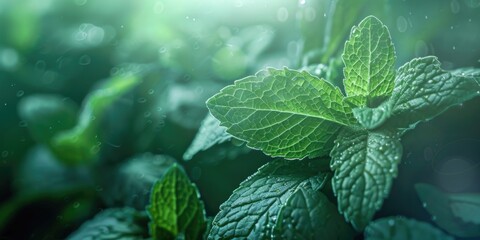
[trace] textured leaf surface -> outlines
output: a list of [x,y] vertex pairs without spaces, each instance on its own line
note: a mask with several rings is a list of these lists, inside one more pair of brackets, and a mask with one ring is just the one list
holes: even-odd
[[314,190],[310,188],[298,188],[295,192],[287,201],[285,205],[281,209],[278,215],[273,237],[275,239],[353,239],[354,234],[350,226],[344,221],[343,217],[339,214],[335,205],[331,203],[323,193]]
[[93,219],[86,222],[66,239],[71,240],[83,240],[87,239],[106,240],[122,239],[129,240],[133,240],[146,239],[148,236],[148,232],[146,226],[147,219],[146,215],[129,208],[118,209],[112,208],[103,211],[96,215]]
[[303,158],[307,156],[311,158],[328,154],[336,134],[343,125],[349,125],[355,122],[350,108],[342,101],[343,96],[339,89],[327,82],[319,79],[307,73],[288,69],[279,70],[275,69],[268,69],[249,77],[237,81],[232,85],[225,88],[219,93],[208,100],[207,104],[213,116],[220,120],[223,126],[227,126],[227,132],[238,138],[247,142],[247,146],[261,150],[272,156],[280,156],[288,158]]
[[71,128],[76,124],[78,107],[71,101],[61,96],[53,95],[32,95],[22,99],[18,106],[19,115],[26,123],[30,132],[35,140],[46,145],[50,145],[50,142],[53,137],[60,132]]
[[218,120],[209,113],[203,121],[200,128],[197,133],[193,141],[189,147],[184,154],[183,157],[184,160],[190,160],[197,153],[204,150],[208,149],[214,145],[222,143],[227,141],[231,139],[231,135],[226,132],[226,128],[220,125],[220,121]]
[[377,220],[369,224],[365,230],[365,239],[368,240],[454,240],[454,238],[447,235],[438,229],[427,223],[401,217],[389,217]]
[[164,155],[154,155],[150,153],[145,153],[134,157],[123,163],[113,171],[110,169],[105,171],[103,178],[104,185],[101,193],[103,198],[108,206],[128,206],[140,210],[144,210],[150,199],[150,192],[155,182],[162,178],[168,168],[172,166],[175,162],[174,158]]
[[480,87],[478,83],[472,78],[466,78],[458,77],[440,68],[440,63],[436,57],[426,57],[414,59],[407,63],[399,69],[396,79],[395,87],[390,101],[393,107],[393,115],[389,123],[395,127],[406,128],[411,128],[421,121],[427,121],[443,112],[452,106],[457,105],[474,97],[479,95]]
[[178,165],[174,164],[165,174],[161,180],[154,185],[151,196],[151,202],[147,209],[151,220],[150,227],[150,231],[154,239],[175,239],[181,235],[186,239],[200,239],[206,228],[206,222],[204,206],[200,199],[198,191],[195,185],[191,183],[184,171]]
[[376,132],[358,131],[344,130],[336,140],[336,144],[331,153],[331,168],[335,171],[335,175],[332,180],[332,184],[334,192],[337,197],[339,211],[344,215],[346,220],[351,223],[358,230],[362,230],[372,218],[376,211],[382,206],[384,198],[388,196],[393,180],[397,174],[397,166],[401,159],[402,153],[402,146],[395,134]]
[[360,108],[356,108],[352,109],[354,116],[357,120],[364,128],[369,129],[374,129],[378,127],[384,123],[390,116],[392,114],[391,107],[391,106],[388,101],[384,104],[382,104],[376,108],[370,108],[366,107]]
[[[418,195],[426,209],[433,217],[432,217],[435,223],[450,234],[460,237],[480,237],[480,228],[478,210],[478,202],[473,204],[472,199],[465,201],[474,194],[451,194],[442,192],[440,189],[428,184],[416,184],[415,187]],[[468,210],[468,214],[463,214]]]
[[450,72],[454,75],[458,77],[465,78],[471,78],[475,80],[476,82],[480,84],[480,68],[459,68],[461,69],[456,69]]
[[349,39],[346,43],[342,57],[344,61],[345,65],[344,71],[345,79],[344,83],[346,92],[348,96],[359,96],[355,102],[357,106],[370,106],[370,103],[378,97],[389,96],[393,90],[395,73],[394,69],[395,57],[395,50],[387,27],[375,17],[370,16],[361,21],[358,27],[353,28]]
[[52,145],[54,153],[62,160],[71,164],[76,164],[92,160],[100,150],[101,142],[97,133],[98,128],[103,115],[106,109],[117,99],[140,82],[134,75],[120,75],[107,81],[99,88],[90,93],[86,98],[76,126],[71,129],[61,132],[52,139]]
[[220,211],[215,218],[212,224],[212,228],[209,235],[208,239],[230,239],[234,238],[241,239],[255,239],[270,238],[275,221],[282,205],[286,203],[288,199],[297,189],[309,187],[315,190],[322,188],[326,181],[329,174],[325,173],[328,169],[324,159],[294,161],[279,159],[267,164],[260,168],[256,173],[240,184],[227,201],[220,206]]

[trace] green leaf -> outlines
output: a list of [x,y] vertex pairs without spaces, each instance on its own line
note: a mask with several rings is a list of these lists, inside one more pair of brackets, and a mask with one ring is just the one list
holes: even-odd
[[365,239],[368,240],[454,240],[454,238],[446,234],[427,223],[415,220],[402,217],[387,217],[375,221],[369,224],[365,230]]
[[353,26],[350,38],[346,43],[342,57],[345,64],[344,72],[345,78],[345,89],[348,96],[359,96],[356,105],[362,107],[368,106],[371,107],[377,97],[389,96],[393,90],[395,73],[394,67],[395,59],[395,50],[387,27],[379,20],[376,17],[370,16],[360,22],[357,28]]
[[103,240],[116,239],[135,240],[146,239],[148,236],[148,232],[146,228],[147,216],[142,213],[129,208],[118,209],[112,208],[103,211],[96,215],[93,219],[83,223],[79,229],[78,229],[67,238],[69,240],[79,240],[90,239]]
[[71,128],[76,124],[77,112],[78,107],[70,100],[64,97],[55,95],[32,95],[22,99],[19,103],[18,108],[19,114],[22,120],[25,121],[31,134],[36,141],[50,146],[53,137],[60,132]]
[[386,104],[382,104],[379,106],[375,108],[364,107],[362,108],[356,108],[352,109],[354,116],[357,120],[365,129],[370,129],[368,130],[374,129],[382,125],[391,115],[392,114],[391,105],[386,102]]
[[212,224],[212,228],[208,237],[210,239],[230,239],[234,238],[243,239],[257,239],[270,238],[272,230],[275,225],[275,221],[281,208],[295,191],[302,188],[308,187],[315,190],[321,189],[327,181],[329,177],[328,168],[325,163],[325,159],[306,160],[296,161],[278,159],[263,166],[253,175],[239,185],[227,201],[220,206],[220,211],[215,218]]
[[467,223],[471,223],[475,224],[480,227],[480,194],[450,194],[451,203],[451,207],[453,215],[461,219]]
[[200,151],[203,151],[208,149],[214,145],[222,143],[227,141],[231,139],[231,135],[227,133],[225,127],[220,126],[220,122],[214,117],[210,114],[208,114],[202,123],[200,129],[199,129],[195,138],[189,147],[184,154],[183,157],[184,160],[191,160],[194,155]]
[[54,194],[61,191],[85,188],[93,188],[92,178],[90,173],[87,168],[77,167],[79,168],[73,168],[66,166],[56,159],[50,151],[44,146],[38,145],[31,149],[26,156],[24,160],[17,168],[14,185],[18,194],[24,195],[45,194]]
[[428,184],[416,184],[415,187],[418,195],[427,211],[432,215],[433,221],[450,234],[460,237],[480,237],[480,223],[478,223],[478,217],[480,205],[480,198],[478,194],[453,194],[445,193],[436,187]]
[[331,153],[331,169],[335,171],[335,175],[332,180],[332,184],[334,192],[337,197],[339,210],[345,217],[348,222],[351,222],[355,229],[362,230],[372,218],[375,213],[382,206],[384,198],[388,196],[393,180],[397,174],[397,166],[401,159],[402,155],[402,146],[396,134],[384,132],[377,132],[344,130],[337,138],[336,144]]
[[53,138],[52,143],[53,152],[62,160],[66,163],[73,164],[78,164],[87,162],[95,157],[99,151],[101,146],[101,140],[98,135],[98,130],[102,117],[106,110],[112,103],[126,92],[135,86],[141,81],[132,75],[126,74],[114,77],[105,82],[101,87],[95,90],[86,97],[77,125],[73,128],[60,133]]
[[436,57],[426,57],[414,59],[399,68],[397,76],[395,80],[395,86],[390,102],[393,108],[393,117],[387,122],[392,127],[411,129],[419,122],[429,120],[445,111],[450,107],[460,104],[480,94],[480,85],[472,78],[464,78],[458,77],[440,68],[440,63]]
[[150,226],[150,232],[154,239],[175,239],[181,236],[187,239],[200,239],[205,231],[207,222],[206,221],[204,206],[201,200],[197,189],[195,185],[191,183],[186,174],[180,166],[173,164],[165,174],[162,179],[156,182],[151,193],[151,200],[150,205],[146,208],[151,219]]
[[462,68],[451,71],[452,74],[458,77],[465,78],[473,78],[476,82],[480,84],[480,68],[475,68],[469,67],[471,68]]
[[354,234],[350,226],[345,222],[343,218],[338,212],[335,205],[330,202],[326,196],[322,193],[309,188],[298,188],[288,200],[285,205],[281,209],[278,215],[273,237],[275,239],[353,239]]
[[343,96],[338,88],[323,80],[317,78],[305,72],[300,72],[286,68],[282,70],[270,69],[261,71],[255,75],[236,81],[234,85],[228,86],[207,101],[207,105],[213,116],[220,120],[222,126],[227,126],[227,132],[240,139],[247,142],[247,146],[258,149],[271,156],[280,156],[292,159],[297,158],[325,156],[331,148],[335,136],[343,125],[349,125],[355,122],[351,110],[342,100]]
[[150,199],[150,194],[152,187],[157,180],[161,179],[169,167],[171,167],[175,162],[174,158],[164,155],[154,155],[150,153],[147,153],[135,156],[123,163],[113,171],[110,169],[101,169],[106,173],[102,175],[103,187],[102,196],[108,206],[128,206],[140,210],[144,210]]

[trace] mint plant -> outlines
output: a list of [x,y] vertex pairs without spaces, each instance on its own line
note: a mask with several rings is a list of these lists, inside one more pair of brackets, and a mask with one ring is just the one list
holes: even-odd
[[[238,80],[232,85],[226,87],[207,101],[207,106],[212,114],[233,138],[244,141],[248,147],[261,150],[268,156],[286,158],[273,160],[244,182],[221,207],[212,224],[208,239],[253,238],[277,238],[299,236],[307,238],[349,238],[348,223],[357,231],[361,231],[369,224],[389,193],[402,157],[401,136],[421,122],[428,121],[451,107],[462,103],[480,94],[478,79],[441,69],[439,60],[433,56],[413,59],[395,71],[395,50],[387,27],[375,17],[369,16],[353,28],[343,51],[344,73],[343,89],[306,71],[267,68],[254,75]],[[430,228],[402,220],[400,228]],[[328,198],[330,184],[336,198],[337,208]],[[339,222],[335,208],[343,216],[346,223]],[[225,135],[219,134],[219,142],[224,141]],[[435,232],[438,236],[449,239],[445,234]],[[290,223],[305,222],[298,226]]]

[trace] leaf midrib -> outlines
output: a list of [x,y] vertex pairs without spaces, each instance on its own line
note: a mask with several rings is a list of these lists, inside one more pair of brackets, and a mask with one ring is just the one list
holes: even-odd
[[285,114],[298,115],[312,118],[325,120],[342,125],[347,126],[350,124],[341,122],[333,118],[329,118],[324,116],[307,114],[305,113],[290,111],[281,110],[277,109],[269,109],[259,108],[243,107],[233,106],[235,107],[228,106],[224,106],[232,109],[242,109],[258,111],[273,112],[283,113]]

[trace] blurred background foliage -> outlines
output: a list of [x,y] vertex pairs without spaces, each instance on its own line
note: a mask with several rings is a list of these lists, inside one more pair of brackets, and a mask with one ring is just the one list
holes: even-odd
[[[0,143],[0,236],[6,239],[62,239],[86,220],[105,208],[126,206],[143,210],[151,186],[170,163],[177,161],[185,167],[191,179],[198,185],[209,215],[213,216],[238,184],[270,158],[233,141],[228,141],[196,155],[189,161],[182,161],[182,156],[192,141],[207,112],[204,101],[226,85],[266,67],[306,69],[337,84],[343,80],[340,55],[352,26],[368,15],[376,15],[389,27],[396,49],[398,67],[415,56],[437,55],[445,68],[480,67],[480,0],[432,0],[424,1],[402,0],[355,1],[339,0],[141,0],[2,0],[0,4]],[[422,205],[414,196],[413,183],[423,181],[436,183],[451,191],[479,191],[479,173],[446,175],[437,169],[452,165],[452,155],[467,169],[480,165],[480,154],[473,150],[480,148],[479,101],[474,100],[447,113],[405,136],[405,158],[391,195],[377,216],[397,214],[428,219],[428,213],[418,210]]]

